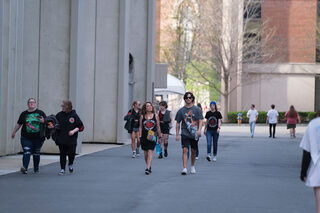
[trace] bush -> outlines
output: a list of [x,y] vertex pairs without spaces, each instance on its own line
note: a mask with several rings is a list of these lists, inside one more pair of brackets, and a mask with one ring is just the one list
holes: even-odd
[[[238,113],[242,113],[242,123],[248,123],[249,121],[249,119],[247,117],[247,111],[240,111],[236,112],[228,112],[228,122],[231,123],[237,123],[237,117]],[[302,123],[306,123],[315,118],[316,114],[316,112],[298,112],[300,116],[301,120]],[[257,123],[265,123],[267,118],[267,112],[263,111],[258,111],[259,114],[258,117]],[[278,112],[279,114],[279,123],[286,123],[285,112]]]
[[316,117],[316,112],[309,112],[308,115],[308,120],[310,121]]

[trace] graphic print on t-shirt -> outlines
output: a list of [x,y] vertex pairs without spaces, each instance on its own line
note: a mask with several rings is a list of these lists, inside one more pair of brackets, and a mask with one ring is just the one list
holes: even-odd
[[144,129],[148,131],[148,130],[152,130],[153,129],[155,125],[155,121],[153,120],[145,120],[143,123],[143,125]]
[[194,121],[193,118],[194,115],[192,110],[191,110],[187,113],[185,113],[185,118],[184,120],[186,124],[187,128],[187,129],[190,133],[196,137],[197,136],[198,126],[198,122]]
[[33,114],[28,114],[26,117],[26,132],[29,133],[36,133],[40,131],[40,119],[39,121],[38,116],[41,116],[37,113],[31,113]]
[[210,118],[209,116],[208,122],[208,126],[211,128],[213,128],[217,126],[217,121],[216,117],[212,116]]

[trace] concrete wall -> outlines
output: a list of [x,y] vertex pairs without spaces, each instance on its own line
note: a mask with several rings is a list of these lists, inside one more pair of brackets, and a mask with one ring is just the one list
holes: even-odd
[[320,65],[308,64],[295,64],[265,65],[258,64],[260,65],[244,65],[243,70],[245,74],[244,75],[242,101],[242,107],[237,109],[235,108],[231,109],[232,111],[241,110],[248,110],[251,104],[255,104],[257,109],[267,111],[270,107],[271,104],[275,104],[278,111],[284,111],[288,110],[290,105],[294,105],[298,111],[314,111],[315,91],[315,75],[320,72]]
[[[14,141],[10,138],[12,130],[21,112],[27,108],[26,100],[31,96],[37,99],[39,108],[43,110],[48,114],[54,114],[61,110],[60,105],[62,100],[70,99],[85,125],[85,130],[79,138],[79,148],[81,148],[81,140],[88,142],[104,142],[121,143],[126,142],[128,136],[124,128],[123,115],[127,112],[129,104],[128,93],[128,56],[130,50],[135,58],[135,84],[133,92],[135,99],[143,101],[152,99],[150,89],[154,80],[154,52],[155,47],[154,43],[155,27],[155,0],[134,0],[130,1],[114,0],[91,0],[63,0],[59,1],[43,0],[31,0],[27,1],[13,0],[0,0],[0,118],[3,122],[0,129],[0,155],[12,154],[20,151],[19,131]],[[52,141],[47,141],[43,147],[42,152],[58,152],[57,148]],[[76,150],[81,153],[81,149]]]

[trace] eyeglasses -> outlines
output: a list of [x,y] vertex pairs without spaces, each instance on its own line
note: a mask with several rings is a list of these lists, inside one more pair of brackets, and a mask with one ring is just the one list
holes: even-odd
[[33,101],[29,101],[28,104],[35,104],[37,102]]

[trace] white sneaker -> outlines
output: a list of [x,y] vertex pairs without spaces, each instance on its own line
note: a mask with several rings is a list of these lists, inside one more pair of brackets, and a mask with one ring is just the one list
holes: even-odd
[[65,170],[63,169],[62,168],[58,174],[60,175],[64,175],[65,174]]
[[136,152],[133,152],[132,158],[136,158]]
[[198,160],[200,158],[196,157],[195,160]]
[[193,166],[191,166],[191,171],[190,172],[191,174],[195,174],[196,172],[195,167]]
[[214,156],[212,160],[214,162],[218,161],[217,160],[215,156]]
[[185,168],[181,171],[181,175],[186,175],[187,173],[187,168]]

